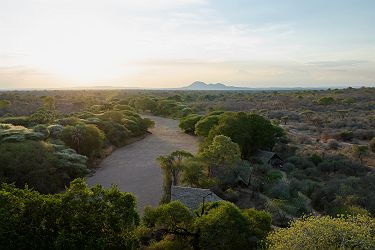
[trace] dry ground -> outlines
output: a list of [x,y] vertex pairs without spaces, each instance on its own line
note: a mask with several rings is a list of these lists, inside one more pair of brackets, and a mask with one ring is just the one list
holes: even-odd
[[145,116],[155,121],[155,127],[149,130],[152,134],[141,140],[116,150],[108,157],[102,161],[94,175],[86,179],[89,185],[101,184],[105,187],[110,187],[112,183],[117,185],[121,191],[131,192],[137,197],[138,209],[141,212],[146,205],[157,206],[162,195],[162,176],[160,168],[156,160],[158,156],[168,154],[176,150],[184,150],[196,153],[198,146],[198,142],[197,138],[182,132],[178,127],[178,121],[171,119],[153,116]]

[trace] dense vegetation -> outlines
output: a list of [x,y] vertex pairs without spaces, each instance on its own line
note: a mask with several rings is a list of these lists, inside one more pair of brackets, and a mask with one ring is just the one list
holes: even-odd
[[375,243],[374,231],[375,227],[375,219],[367,215],[333,217],[316,217],[312,216],[294,221],[288,228],[271,231],[271,215],[264,211],[259,211],[252,208],[241,210],[232,203],[224,201],[208,203],[193,212],[182,204],[176,201],[153,208],[147,207],[141,220],[135,209],[136,203],[134,196],[128,193],[121,192],[115,187],[104,189],[99,185],[89,189],[81,179],[71,182],[70,187],[62,194],[44,195],[26,188],[21,190],[10,184],[2,184],[0,191],[0,244],[3,249],[162,249],[259,249],[263,248],[274,249],[350,249],[354,248],[363,249],[372,249]]
[[[119,147],[131,142],[132,138],[144,135],[153,124],[152,120],[141,118],[133,108],[123,103],[123,100],[94,100],[90,99],[89,106],[80,105],[76,112],[64,113],[56,108],[56,101],[63,97],[41,96],[40,101],[40,107],[36,110],[22,116],[13,116],[8,113],[0,118],[0,178],[1,182],[14,183],[18,187],[28,186],[43,193],[52,193],[60,191],[72,180],[78,177],[82,177],[90,172],[90,168],[98,160],[104,157],[115,147]],[[74,96],[67,95],[67,99],[74,99]],[[23,101],[27,101],[30,96],[26,95]],[[10,106],[13,101],[8,101]]]
[[[375,244],[375,170],[375,112],[374,88],[351,89],[340,90],[286,91],[267,91],[261,92],[223,91],[134,91],[124,90],[102,91],[64,91],[0,92],[0,180],[3,184],[0,193],[0,245],[5,249],[52,249],[117,249],[247,249],[251,248],[288,249],[352,248],[372,249]],[[199,152],[194,155],[182,150],[158,158],[164,177],[164,194],[159,207],[145,209],[142,219],[135,211],[135,198],[114,188],[106,190],[100,187],[88,188],[82,180],[71,181],[87,174],[92,166],[116,147],[120,147],[145,134],[154,122],[141,118],[139,112],[180,119],[180,128],[187,133],[198,136],[201,142]],[[204,204],[194,212],[178,201],[170,202],[172,184],[210,189],[225,201]],[[282,159],[275,164],[264,157],[275,153]],[[70,183],[70,187],[65,193],[53,194],[61,190]]]
[[138,245],[138,240],[135,234],[135,229],[139,224],[139,216],[135,210],[135,198],[131,194],[120,192],[114,187],[106,190],[99,186],[89,189],[82,180],[76,179],[63,194],[43,195],[29,189],[18,189],[11,185],[3,184],[0,190],[0,244],[2,249],[120,249],[135,249]]

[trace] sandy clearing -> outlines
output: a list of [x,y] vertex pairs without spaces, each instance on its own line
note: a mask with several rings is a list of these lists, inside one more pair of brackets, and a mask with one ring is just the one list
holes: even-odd
[[149,130],[152,134],[141,140],[116,150],[112,154],[102,161],[94,175],[86,178],[87,183],[91,186],[98,184],[108,187],[112,184],[116,184],[120,190],[133,193],[137,198],[138,210],[143,212],[143,208],[148,205],[156,206],[159,202],[162,194],[162,176],[160,168],[156,160],[157,156],[168,154],[176,150],[185,150],[194,153],[198,150],[198,141],[196,137],[183,133],[178,127],[178,121],[171,119],[153,116],[145,116],[155,121],[155,127]]

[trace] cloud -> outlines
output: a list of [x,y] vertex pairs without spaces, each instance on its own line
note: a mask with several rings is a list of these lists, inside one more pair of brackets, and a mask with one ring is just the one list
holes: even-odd
[[369,61],[363,60],[340,60],[336,61],[318,61],[310,62],[306,63],[307,65],[320,67],[325,68],[347,67],[355,66],[369,63]]

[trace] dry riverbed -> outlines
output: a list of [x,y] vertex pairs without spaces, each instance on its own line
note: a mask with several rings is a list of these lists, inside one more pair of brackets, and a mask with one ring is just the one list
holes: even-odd
[[141,140],[116,150],[101,162],[93,176],[88,177],[86,180],[89,185],[101,184],[105,187],[109,187],[113,184],[117,185],[121,191],[130,192],[136,196],[138,205],[138,210],[143,212],[143,208],[148,205],[157,206],[162,195],[162,174],[159,166],[155,159],[159,156],[168,154],[176,150],[185,150],[196,154],[198,147],[198,141],[196,137],[183,133],[178,127],[178,121],[171,119],[153,116],[145,116],[155,121],[155,127],[149,130],[152,134]]

